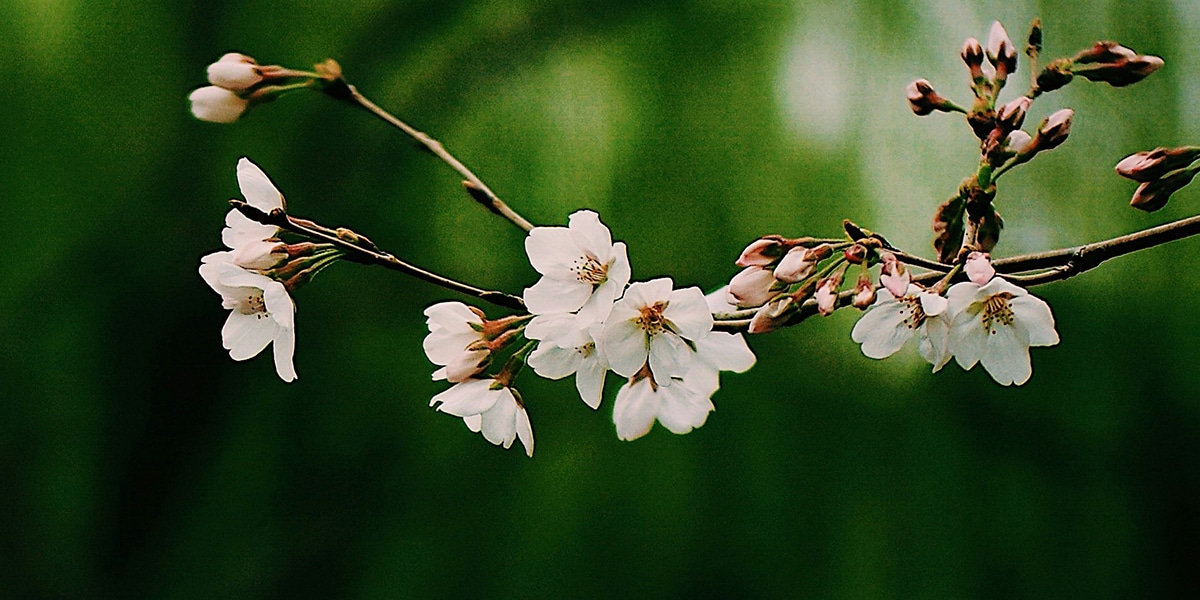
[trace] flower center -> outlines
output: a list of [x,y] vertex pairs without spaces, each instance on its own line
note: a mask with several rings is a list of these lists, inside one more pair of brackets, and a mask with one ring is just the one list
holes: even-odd
[[994,334],[996,330],[996,325],[1012,326],[1014,319],[1014,314],[1008,301],[1014,296],[1006,292],[990,296],[983,304],[983,312],[982,321],[984,329],[990,334]]
[[641,309],[641,313],[636,320],[637,325],[645,331],[648,335],[652,336],[661,333],[665,328],[666,324],[666,320],[663,315],[663,311],[666,307],[666,303],[661,302],[653,305],[646,306]]
[[927,317],[923,310],[920,300],[918,296],[904,296],[897,299],[901,305],[900,314],[904,316],[903,324],[910,330],[914,330],[922,325]]
[[254,315],[259,319],[268,317],[263,296],[262,290],[250,288],[243,288],[243,294],[232,299],[231,306],[227,306],[243,314]]
[[602,264],[595,258],[585,256],[576,259],[570,269],[575,275],[578,282],[598,285],[606,281],[607,275],[608,265]]
[[582,358],[587,358],[595,353],[595,342],[589,342],[584,345],[576,347],[576,352],[580,354]]

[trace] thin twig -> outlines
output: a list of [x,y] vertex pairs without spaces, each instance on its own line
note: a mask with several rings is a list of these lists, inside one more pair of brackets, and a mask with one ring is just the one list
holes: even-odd
[[375,104],[360,93],[354,86],[346,83],[344,93],[330,94],[354,104],[366,110],[375,116],[400,130],[421,144],[429,151],[451,167],[464,178],[463,185],[471,197],[494,213],[505,218],[526,232],[532,229],[533,225],[504,202],[477,176],[435,139],[409,125]]
[[252,220],[334,245],[348,254],[347,259],[366,264],[373,264],[408,275],[435,285],[499,306],[524,311],[526,306],[521,298],[498,291],[481,289],[431,272],[409,264],[388,253],[381,251],[369,240],[348,230],[334,230],[316,224],[310,221],[290,216],[278,210],[267,213],[238,200],[230,200],[231,205]]

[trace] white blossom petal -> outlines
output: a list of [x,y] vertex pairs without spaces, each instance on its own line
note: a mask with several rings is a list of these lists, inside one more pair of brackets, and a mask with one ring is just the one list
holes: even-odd
[[239,161],[237,167],[237,175],[240,189],[247,203],[265,213],[270,213],[273,209],[284,209],[284,197],[261,169],[247,158],[243,157]]
[[521,442],[526,451],[527,456],[531,458],[534,451],[534,440],[530,421],[526,410],[522,407],[518,411],[515,418],[515,426],[517,437]]
[[579,310],[591,296],[593,286],[575,281],[564,281],[545,276],[532,286],[525,289],[523,298],[530,313],[535,314],[543,314],[573,312]]
[[684,385],[674,385],[669,387],[659,387],[655,394],[660,396],[659,408],[657,414],[658,421],[670,431],[677,434],[685,434],[705,424],[708,414],[715,409],[710,399],[706,396],[697,394]]
[[697,286],[671,291],[669,304],[663,312],[663,316],[673,325],[675,330],[683,337],[693,341],[702,339],[711,331],[713,324],[713,319],[702,291]]
[[505,450],[511,446],[516,437],[516,416],[519,409],[517,402],[508,388],[502,388],[496,391],[498,396],[491,408],[482,413],[481,434],[492,444],[504,446]]
[[885,288],[877,291],[876,301],[858,321],[852,330],[851,335],[853,341],[862,345],[861,349],[865,356],[875,359],[884,359],[896,353],[912,336],[914,332],[904,324],[908,316],[906,307],[895,299]]
[[568,228],[577,247],[583,251],[585,255],[596,259],[603,264],[608,262],[612,256],[613,245],[609,229],[600,222],[598,214],[590,210],[580,210],[570,215]]
[[593,409],[597,409],[602,401],[603,391],[607,368],[604,362],[597,357],[582,360],[576,372],[576,386],[582,400]]
[[704,339],[695,341],[696,358],[700,361],[716,370],[731,371],[739,373],[745,372],[755,365],[756,357],[748,346],[742,334],[719,331],[712,331]]
[[549,379],[555,380],[563,378],[576,372],[583,361],[581,353],[573,348],[563,348],[549,342],[541,342],[528,358],[527,363],[539,376]]
[[644,330],[631,319],[625,319],[615,320],[611,317],[606,323],[602,334],[601,343],[605,355],[608,359],[611,370],[625,377],[631,377],[639,371],[646,363],[649,353],[649,341]]
[[475,379],[456,384],[447,390],[435,395],[431,400],[430,406],[436,406],[437,410],[461,417],[480,414],[491,408],[501,397],[500,391],[490,389],[495,380],[489,379]]
[[278,227],[262,224],[252,220],[235,209],[231,209],[226,216],[225,222],[226,226],[222,231],[222,241],[226,247],[233,249],[239,248],[247,244],[264,240],[275,237],[278,233]]
[[655,382],[662,386],[668,386],[672,378],[684,376],[691,365],[693,352],[679,336],[668,332],[664,332],[651,337],[648,357],[649,367],[654,376]]
[[531,264],[537,272],[545,276],[567,281],[575,281],[575,275],[569,270],[580,254],[579,250],[570,231],[563,227],[534,227],[529,233],[525,241],[526,252]]
[[1010,299],[1009,303],[1017,321],[1023,325],[1026,331],[1030,346],[1051,346],[1057,344],[1060,340],[1055,328],[1055,322],[1049,305],[1044,301],[1032,295],[1025,295]]
[[273,357],[277,373],[282,380],[286,382],[294,381],[297,377],[293,362],[295,343],[295,329],[279,327],[273,339]]
[[988,337],[980,363],[996,382],[1002,385],[1023,384],[1030,378],[1032,372],[1027,342],[1014,327],[1002,325],[994,328],[993,333]]
[[619,439],[629,441],[642,437],[652,428],[658,409],[658,399],[653,392],[649,379],[640,379],[628,383],[620,388],[614,402],[614,408],[613,417]]

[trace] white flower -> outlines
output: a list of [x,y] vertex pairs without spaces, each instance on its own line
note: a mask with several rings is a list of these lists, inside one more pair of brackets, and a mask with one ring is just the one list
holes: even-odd
[[[272,268],[287,258],[287,252],[282,243],[274,239],[280,230],[275,226],[259,223],[245,216],[236,208],[227,214],[222,235],[222,242],[233,251],[232,262],[245,268],[255,270]],[[284,209],[284,198],[261,169],[244,156],[238,161],[237,172],[239,186],[247,203],[265,213]]]
[[490,358],[490,352],[483,334],[483,317],[477,310],[459,302],[442,302],[429,307],[423,312],[427,317],[427,325],[430,332],[424,339],[423,348],[430,361],[442,367],[433,373],[432,380],[447,380],[453,383],[463,382],[485,368]]
[[599,340],[611,369],[622,376],[633,377],[647,364],[660,387],[670,386],[671,377],[682,377],[688,371],[693,353],[684,340],[695,342],[706,337],[714,324],[703,293],[695,287],[672,291],[673,281],[667,277],[632,284],[612,309]]
[[876,301],[857,322],[851,333],[852,341],[861,344],[862,353],[870,358],[879,359],[887,358],[897,352],[914,334],[918,334],[918,351],[923,358],[932,364],[935,372],[941,369],[949,360],[948,344],[949,322],[945,315],[948,305],[946,298],[927,291],[914,284],[909,284],[905,295],[897,297],[885,287],[876,291]]
[[539,346],[528,356],[527,363],[539,376],[556,380],[572,374],[576,375],[576,387],[582,399],[589,407],[596,409],[601,403],[606,372],[608,368],[607,362],[597,346],[594,338],[599,335],[602,326],[599,322],[580,325],[578,316],[571,314],[537,315],[526,328],[525,335],[531,339],[540,340]]
[[289,383],[297,378],[292,361],[295,343],[294,318],[294,304],[284,285],[264,275],[246,270],[232,263],[232,252],[219,252],[203,257],[199,272],[205,282],[222,296],[223,307],[232,310],[222,330],[223,344],[234,360],[245,360],[257,355],[273,342],[274,360],[278,375]]
[[528,456],[532,457],[534,446],[532,430],[528,415],[515,390],[492,379],[470,379],[459,383],[432,398],[430,406],[436,406],[439,411],[461,417],[472,432],[480,432],[492,444],[509,448],[515,439],[519,439],[524,447]]
[[1023,384],[1028,380],[1032,371],[1028,349],[1032,346],[1050,346],[1059,342],[1050,308],[1044,301],[999,277],[995,277],[983,287],[973,282],[961,282],[948,289],[949,306],[948,311],[951,320],[950,349],[959,365],[965,369],[971,369],[978,361],[1000,385]]
[[592,211],[584,210],[571,214],[568,227],[536,227],[530,231],[525,243],[527,254],[533,267],[543,276],[534,286],[525,289],[524,300],[531,314],[565,313],[578,311],[583,318],[590,321],[603,321],[608,315],[614,302],[621,294],[629,280],[631,273],[625,243],[613,243],[608,228],[601,223],[597,214]]
[[703,425],[714,407],[709,397],[683,385],[661,385],[649,377],[632,379],[618,391],[614,405],[613,417],[619,439],[629,441],[642,437],[651,429],[656,419],[675,434],[683,434]]
[[236,92],[243,92],[260,82],[263,78],[260,68],[253,58],[237,53],[227,53],[216,62],[208,66],[207,73],[209,82],[216,86]]
[[207,86],[194,90],[188,97],[191,104],[191,111],[196,118],[203,121],[226,124],[236,122],[247,109],[249,102],[232,91],[218,86]]
[[643,370],[619,390],[614,405],[613,419],[620,439],[629,441],[638,438],[649,432],[656,419],[675,434],[683,434],[703,425],[709,413],[715,409],[710,398],[719,388],[719,370],[744,372],[753,366],[756,359],[746,344],[742,335],[723,332],[711,332],[708,336],[695,342],[694,358],[686,375],[681,378],[673,378],[672,385],[662,385],[656,377],[649,377]]

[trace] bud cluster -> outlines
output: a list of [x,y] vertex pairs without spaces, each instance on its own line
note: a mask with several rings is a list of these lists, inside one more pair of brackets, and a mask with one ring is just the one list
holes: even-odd
[[[293,70],[278,66],[260,66],[254,58],[238,53],[228,53],[207,67],[207,77],[210,85],[196,89],[189,96],[193,116],[203,121],[226,124],[235,122],[253,106],[269,101],[288,91],[308,87],[324,77],[320,74]],[[281,85],[284,81],[294,79],[300,82]]]
[[1174,148],[1158,148],[1133,154],[1120,161],[1115,168],[1118,174],[1140,183],[1131,200],[1131,206],[1149,212],[1161,209],[1167,202],[1172,194],[1190,183],[1200,168],[1194,164],[1200,157],[1200,147],[1189,146]]

